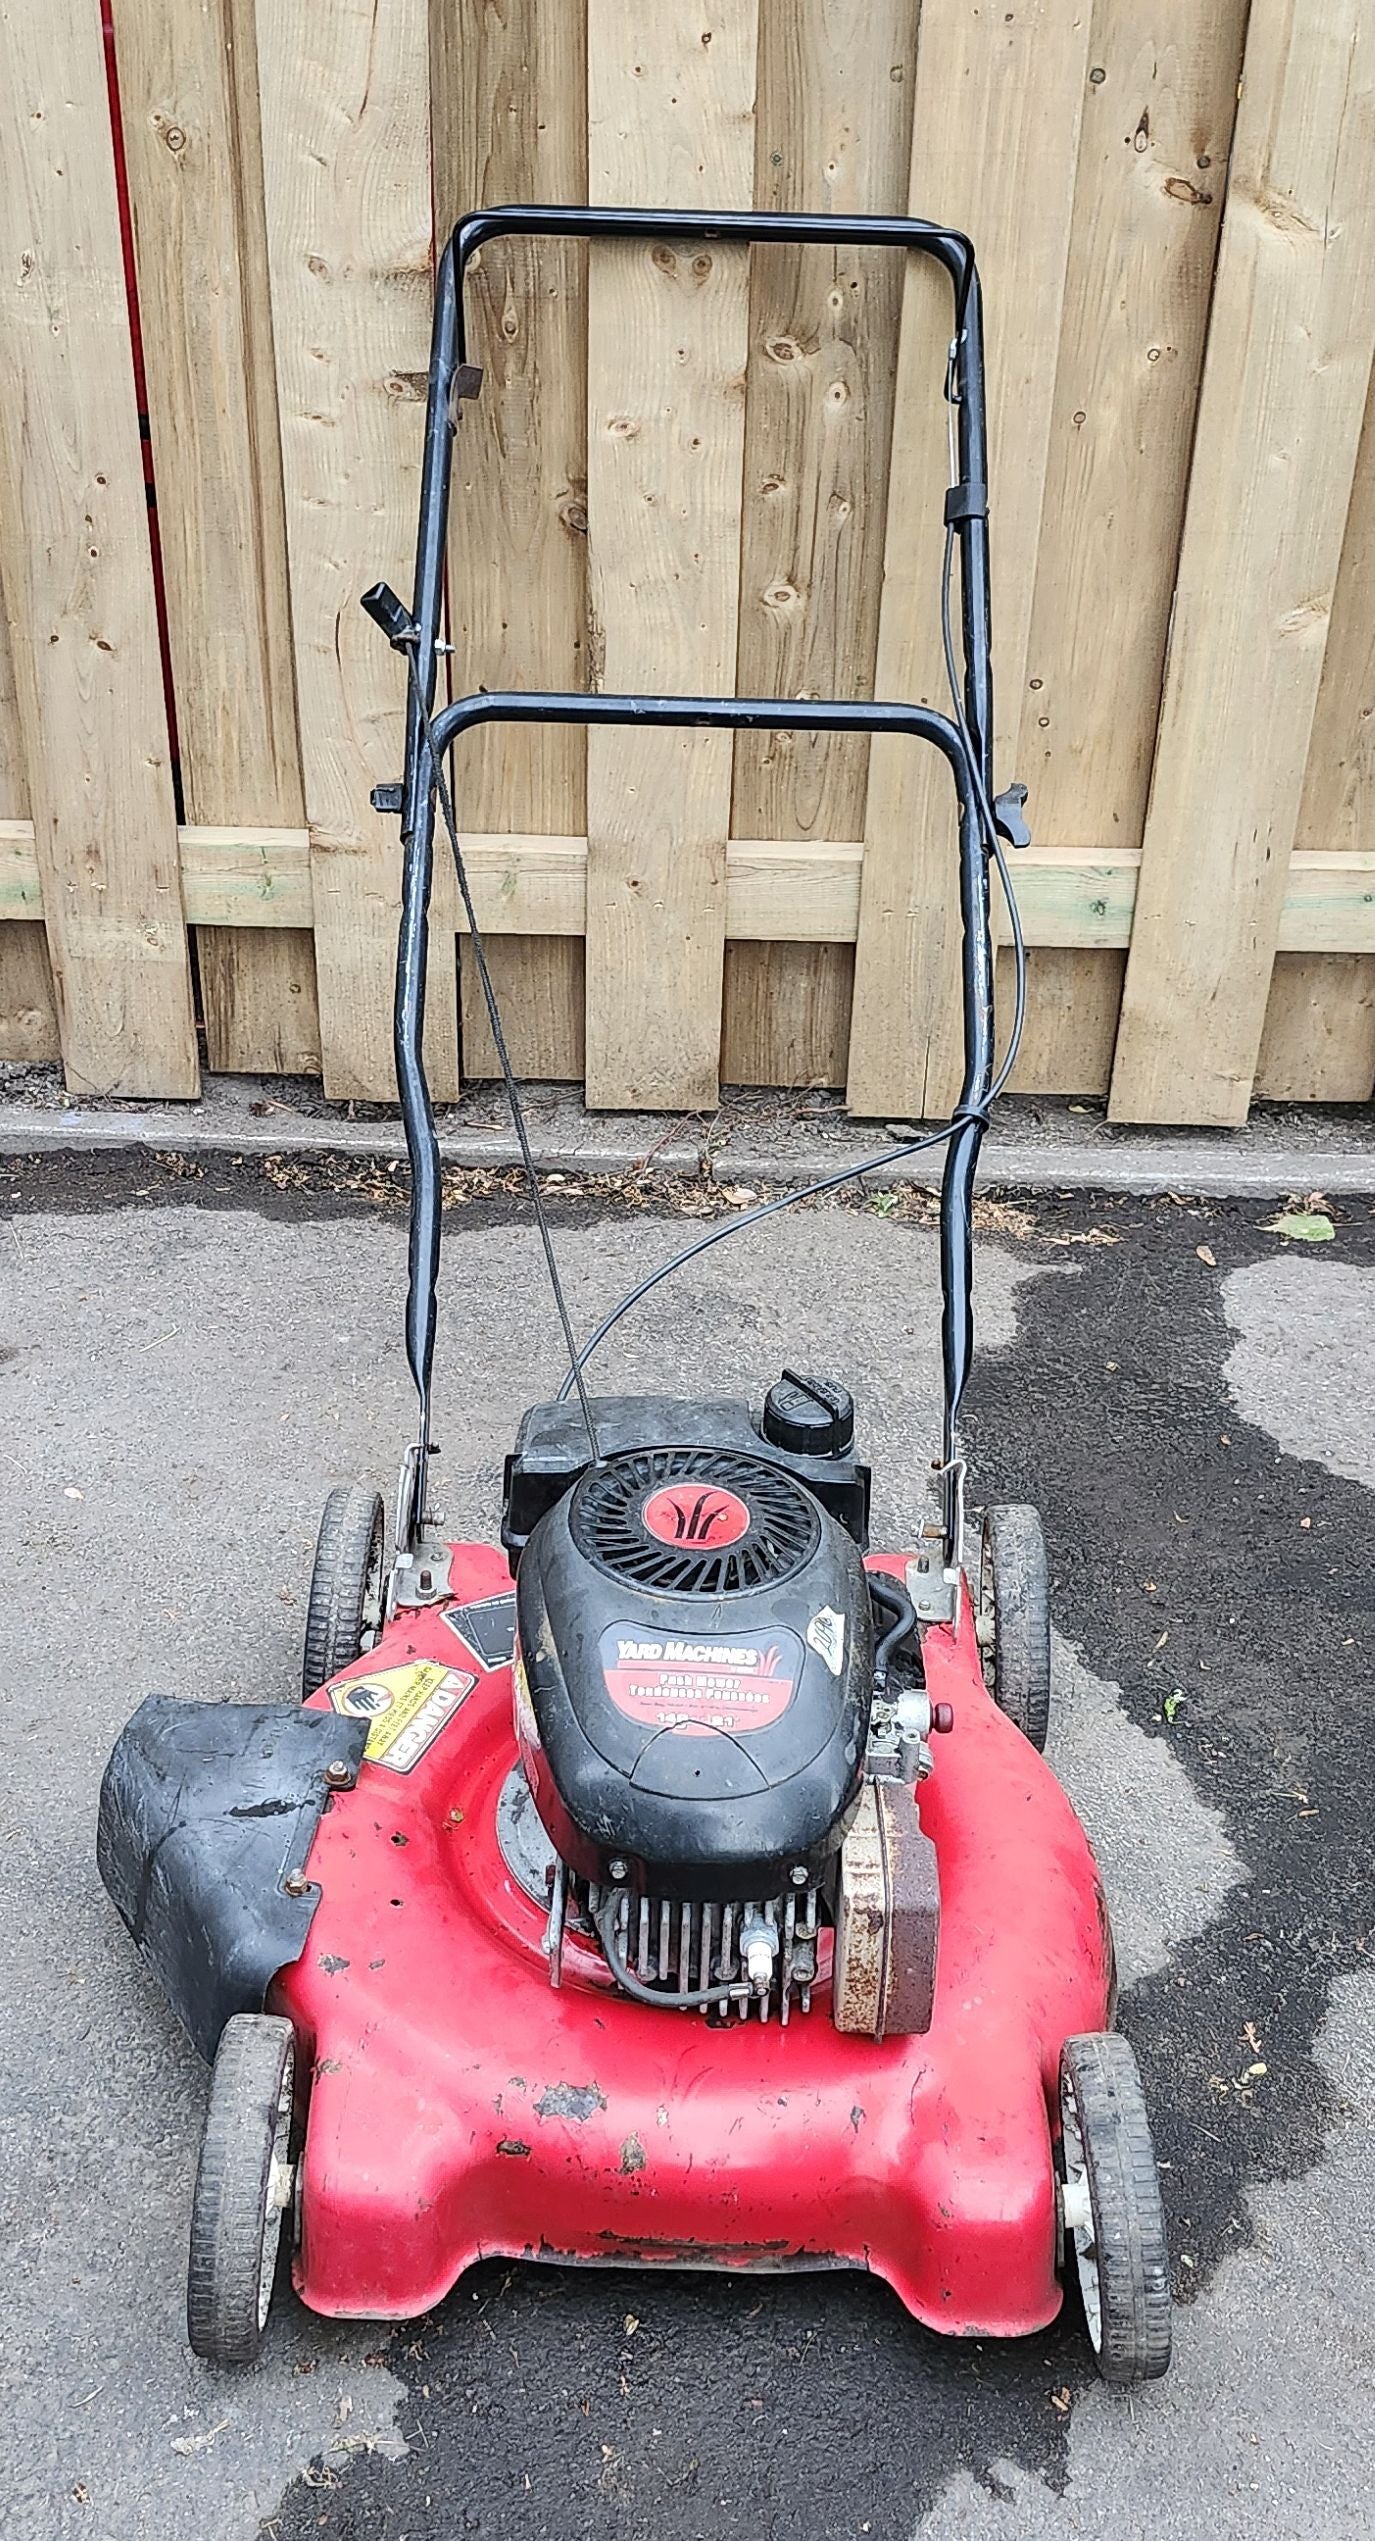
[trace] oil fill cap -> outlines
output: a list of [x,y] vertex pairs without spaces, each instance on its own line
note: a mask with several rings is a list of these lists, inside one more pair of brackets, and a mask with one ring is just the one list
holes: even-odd
[[787,1369],[768,1391],[763,1407],[761,1433],[766,1441],[787,1453],[837,1458],[851,1451],[854,1433],[854,1404],[848,1389],[835,1382],[805,1376]]

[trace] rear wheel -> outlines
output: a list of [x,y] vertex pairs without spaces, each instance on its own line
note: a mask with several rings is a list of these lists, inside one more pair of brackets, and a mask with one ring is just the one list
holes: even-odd
[[1039,1514],[1032,1506],[1006,1505],[987,1509],[983,1520],[976,1621],[986,1684],[999,1708],[1011,1718],[1038,1751],[1044,1750],[1050,1718],[1051,1666],[1047,1556]]
[[355,1661],[374,1643],[381,1625],[385,1564],[385,1518],[381,1495],[357,1486],[341,1486],[331,1491],[326,1501],[317,1542],[308,1606],[303,1667],[303,1694],[307,1696]]
[[1117,2033],[1099,2033],[1066,2040],[1061,2063],[1062,2184],[1060,2192],[1066,2264],[1077,2276],[1091,2342],[1104,2380],[1118,2386],[1162,2377],[1171,2361],[1171,2314],[1167,2236],[1156,2161],[1138,2068],[1130,2044]]
[[294,2035],[291,2021],[276,2016],[240,2014],[227,2021],[216,2055],[192,2207],[187,2298],[188,2337],[195,2353],[221,2365],[250,2363],[259,2352],[271,2302],[284,2213],[291,2203],[293,2174],[289,2159],[294,2087]]

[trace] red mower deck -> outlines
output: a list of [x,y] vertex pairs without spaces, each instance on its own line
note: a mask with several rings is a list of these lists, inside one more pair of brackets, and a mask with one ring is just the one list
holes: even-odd
[[[1090,1845],[1054,1775],[986,1693],[967,1596],[957,1631],[934,1625],[922,1637],[929,1685],[956,1717],[922,1793],[922,1822],[939,1851],[942,1915],[935,2014],[928,2034],[874,2043],[834,2029],[824,1973],[808,2016],[728,2027],[623,2000],[591,1944],[566,1948],[562,1989],[550,1987],[543,1912],[515,1881],[496,1839],[496,1799],[517,1758],[509,1663],[489,1669],[435,1605],[398,1617],[374,1650],[311,1701],[348,1711],[350,1684],[386,1695],[356,1787],[329,1802],[305,1867],[320,1893],[305,1956],[281,1975],[272,2004],[291,2017],[310,2077],[295,2285],[310,2307],[329,2314],[410,2317],[431,2308],[475,2260],[495,2256],[728,2268],[870,2268],[931,2328],[961,2334],[1020,2334],[1049,2323],[1060,2309],[1053,2149],[1062,2040],[1107,2026],[1112,1978],[1106,1910]],[[456,1545],[452,1556],[455,1605],[510,1592],[506,1562],[486,1546]],[[444,1724],[406,1770],[408,1716],[418,1703]]]

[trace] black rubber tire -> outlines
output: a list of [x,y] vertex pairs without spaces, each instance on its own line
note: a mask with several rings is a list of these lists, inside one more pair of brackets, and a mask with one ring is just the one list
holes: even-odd
[[217,2364],[236,2365],[253,2362],[262,2344],[281,2230],[281,2208],[268,2208],[274,2151],[284,2160],[290,2132],[290,2098],[294,2075],[294,2035],[291,2021],[276,2016],[240,2014],[226,2022],[216,2055],[192,2206],[187,2289],[188,2338],[195,2353]]
[[[1108,2383],[1123,2386],[1160,2378],[1168,2369],[1171,2355],[1171,2303],[1167,2230],[1149,2121],[1136,2059],[1126,2038],[1112,2031],[1068,2039],[1061,2053],[1062,2159],[1071,2159],[1071,2125],[1076,2117],[1093,2221],[1091,2247],[1076,2246],[1066,2234],[1066,2271],[1078,2274],[1099,2370]],[[1093,2318],[1092,2288],[1083,2287],[1086,2270],[1096,2286],[1097,2322]]]
[[325,1503],[314,1560],[306,1624],[302,1685],[306,1697],[361,1656],[380,1626],[385,1554],[385,1516],[381,1496],[360,1486],[339,1486],[330,1492]]
[[1033,1506],[1005,1505],[988,1508],[983,1517],[978,1604],[978,1618],[986,1684],[999,1708],[1014,1721],[1038,1752],[1044,1751],[1049,1727],[1051,1696],[1051,1654],[1047,1557],[1040,1517]]

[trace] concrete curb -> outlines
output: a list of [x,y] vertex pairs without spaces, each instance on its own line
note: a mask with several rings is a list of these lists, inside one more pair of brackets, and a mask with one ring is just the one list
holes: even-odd
[[[1061,1113],[1026,1136],[1022,1122],[1005,1114],[986,1138],[978,1181],[984,1190],[1069,1191],[1268,1200],[1317,1189],[1331,1197],[1375,1195],[1375,1144],[1324,1121],[1311,1144],[1278,1136],[1268,1121],[1231,1134],[1157,1134],[1094,1125],[1085,1132]],[[874,1124],[853,1125],[837,1113],[821,1133],[788,1122],[771,1145],[757,1116],[721,1116],[711,1127],[648,1115],[589,1116],[574,1096],[546,1092],[531,1107],[531,1144],[540,1170],[597,1179],[637,1174],[711,1179],[723,1186],[802,1187],[897,1142]],[[255,1102],[253,1079],[220,1085],[194,1108],[170,1105],[94,1108],[0,1104],[0,1155],[19,1157],[142,1152],[187,1156],[337,1156],[390,1162],[406,1154],[401,1126],[394,1118],[359,1120]],[[509,1126],[448,1116],[439,1122],[441,1156],[448,1167],[505,1171],[519,1164],[519,1152]],[[935,1186],[942,1166],[938,1149],[873,1172],[871,1187]]]

